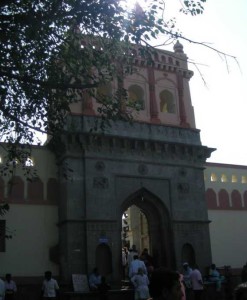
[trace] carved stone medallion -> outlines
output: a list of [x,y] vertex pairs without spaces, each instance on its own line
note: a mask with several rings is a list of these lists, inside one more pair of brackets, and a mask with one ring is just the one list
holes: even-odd
[[138,172],[142,175],[146,175],[148,172],[148,167],[144,164],[140,164],[138,167]]

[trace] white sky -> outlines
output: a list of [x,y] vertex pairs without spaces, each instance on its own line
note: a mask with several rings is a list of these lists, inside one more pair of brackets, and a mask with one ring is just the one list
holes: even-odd
[[179,4],[179,0],[166,0],[167,4],[167,10],[172,16],[176,16],[177,22],[177,26],[184,35],[193,40],[201,42],[208,42],[213,47],[224,52],[237,57],[239,65],[231,58],[227,58],[227,62],[220,56],[216,53],[202,46],[190,44],[184,41],[180,40],[184,47],[184,51],[190,59],[197,63],[200,70],[207,85],[206,88],[199,73],[194,66],[190,64],[189,68],[194,71],[194,75],[190,81],[192,103],[194,107],[196,122],[196,127],[201,130],[201,140],[203,145],[217,149],[207,161],[222,163],[247,165],[247,157],[246,153],[247,139],[246,133],[247,111],[247,98],[245,89],[247,82],[247,62],[246,58],[247,40],[247,0],[207,0],[204,14],[196,17],[189,16],[185,16],[178,12],[178,9],[174,10],[174,3]]
[[[196,122],[196,127],[201,130],[201,140],[203,145],[217,149],[207,161],[222,163],[242,165],[247,165],[247,142],[245,121],[247,123],[247,95],[244,89],[247,83],[247,61],[246,57],[247,49],[247,0],[207,0],[204,6],[205,10],[203,14],[194,17],[182,14],[179,10],[184,0],[164,0],[166,4],[165,17],[169,18],[175,17],[177,21],[177,27],[182,34],[191,40],[199,42],[204,42],[213,47],[225,53],[236,57],[237,61],[228,57],[226,62],[223,56],[205,47],[180,40],[184,47],[184,51],[192,62],[197,63],[198,70],[193,64],[189,64],[189,69],[194,70],[194,75],[190,81],[192,104],[194,107]],[[143,8],[149,0],[137,0]],[[126,0],[129,6],[134,5],[135,0]],[[163,48],[169,50],[173,50],[173,45]],[[160,40],[156,44],[160,44],[165,41]],[[201,78],[206,82],[206,86]]]

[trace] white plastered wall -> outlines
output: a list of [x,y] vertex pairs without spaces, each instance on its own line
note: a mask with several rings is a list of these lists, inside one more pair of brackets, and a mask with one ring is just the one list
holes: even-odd
[[247,259],[247,240],[246,236],[247,224],[247,211],[232,211],[209,210],[208,212],[209,220],[211,221],[210,226],[211,247],[212,251],[212,256],[213,262],[218,266],[230,265],[233,268],[240,268],[246,263]]
[[58,266],[49,259],[49,253],[50,247],[56,246],[58,242],[58,232],[57,223],[58,219],[57,206],[47,205],[34,205],[12,204],[9,211],[5,216],[7,228],[13,235],[12,239],[6,240],[6,252],[0,252],[0,260],[1,264],[0,273],[0,277],[10,272],[15,276],[43,276],[45,270],[51,270],[54,275],[58,275],[59,273]]

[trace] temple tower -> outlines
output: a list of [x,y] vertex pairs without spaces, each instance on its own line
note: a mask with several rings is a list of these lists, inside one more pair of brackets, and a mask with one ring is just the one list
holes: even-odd
[[[113,281],[119,281],[121,274],[121,246],[122,215],[131,204],[137,206],[146,216],[150,242],[150,253],[155,257],[157,264],[178,269],[185,258],[191,262],[197,262],[202,269],[211,263],[211,253],[209,233],[209,224],[206,205],[203,172],[206,160],[213,150],[201,144],[200,133],[196,128],[193,108],[190,95],[189,81],[194,73],[188,69],[186,55],[181,44],[177,42],[174,47],[174,52],[158,50],[154,56],[154,63],[151,67],[145,60],[137,56],[135,62],[137,72],[123,79],[122,84],[127,91],[131,101],[138,101],[141,110],[134,112],[134,123],[118,121],[112,123],[103,134],[99,131],[92,131],[96,120],[98,103],[93,97],[86,95],[83,101],[72,105],[67,127],[66,148],[62,162],[73,169],[72,181],[60,178],[61,190],[61,200],[59,206],[59,228],[61,272],[63,277],[68,280],[73,273],[88,273],[96,266]],[[117,81],[103,88],[105,93],[110,93],[119,85]]]

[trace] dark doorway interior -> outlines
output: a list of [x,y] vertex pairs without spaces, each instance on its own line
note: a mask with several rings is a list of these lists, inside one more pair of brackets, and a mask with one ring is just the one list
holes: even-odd
[[[141,188],[136,192],[129,196],[124,202],[122,206],[122,213],[121,217],[123,226],[127,225],[129,227],[127,231],[122,230],[122,246],[124,242],[123,236],[126,236],[127,245],[131,247],[131,243],[135,244],[140,252],[144,249],[140,248],[148,248],[150,253],[153,257],[155,266],[159,266],[174,267],[175,265],[171,227],[170,217],[167,209],[161,199],[160,199],[145,188]],[[124,224],[124,219],[126,219],[129,224]],[[128,217],[123,219],[124,215]]]

